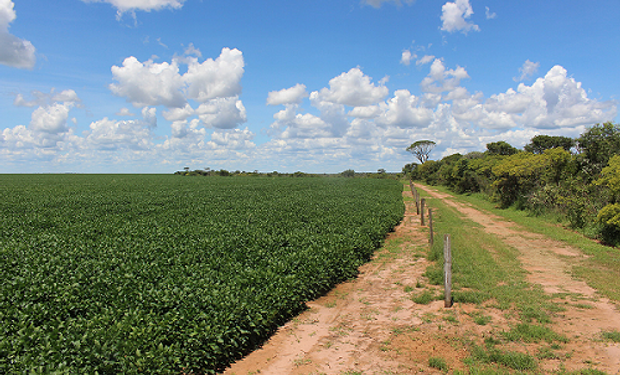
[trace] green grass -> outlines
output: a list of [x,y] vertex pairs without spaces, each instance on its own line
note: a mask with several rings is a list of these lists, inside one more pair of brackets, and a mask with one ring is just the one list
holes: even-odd
[[602,245],[595,241],[558,223],[554,217],[548,216],[534,216],[525,211],[520,211],[513,208],[503,209],[497,208],[495,203],[491,202],[482,194],[458,195],[451,192],[444,187],[432,186],[436,190],[450,194],[458,201],[466,202],[504,218],[518,223],[530,231],[544,235],[573,247],[580,249],[583,253],[589,256],[587,260],[573,267],[573,275],[585,281],[591,286],[607,297],[615,301],[620,301],[620,278],[615,276],[620,272],[620,253],[618,249]]
[[437,369],[442,371],[446,371],[448,370],[448,366],[445,360],[445,359],[438,357],[430,357],[428,363],[429,367]]
[[427,290],[416,296],[412,297],[413,302],[420,304],[426,305],[429,304],[435,299],[433,293]]
[[510,341],[520,341],[528,343],[536,343],[543,341],[550,343],[557,341],[565,343],[569,341],[567,338],[554,332],[549,327],[526,323],[522,323],[515,326],[509,331],[503,332],[503,336]]
[[611,331],[606,331],[602,333],[602,335],[603,339],[615,342],[616,343],[620,343],[620,332],[613,330]]
[[[499,309],[507,309],[516,306],[521,317],[526,322],[533,319],[542,323],[549,323],[549,315],[558,309],[555,304],[551,303],[541,288],[531,285],[525,281],[525,274],[517,257],[517,251],[504,243],[496,237],[483,231],[479,226],[465,219],[452,208],[437,199],[427,198],[429,205],[435,209],[434,225],[440,239],[446,234],[450,234],[453,257],[453,297],[455,302],[480,304],[493,299]],[[427,268],[425,274],[430,284],[443,285],[443,240],[436,240],[429,252],[428,259],[437,262]]]
[[505,351],[494,348],[484,348],[479,346],[475,346],[472,355],[472,359],[477,362],[486,364],[495,363],[508,368],[521,371],[528,370],[535,370],[538,366],[536,359],[528,354],[512,351]]

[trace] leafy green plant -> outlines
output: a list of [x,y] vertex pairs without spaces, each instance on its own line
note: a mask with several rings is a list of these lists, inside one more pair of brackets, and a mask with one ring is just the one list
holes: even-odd
[[446,360],[440,357],[432,357],[428,359],[428,366],[442,371],[446,371],[448,370],[448,366]]
[[543,341],[550,342],[558,341],[561,342],[568,342],[567,338],[553,331],[549,327],[525,323],[515,325],[510,331],[502,332],[505,338],[511,341],[537,342]]
[[604,331],[602,334],[603,339],[612,341],[618,343],[620,343],[620,332],[618,331],[613,330],[611,331]]
[[424,305],[428,304],[434,300],[434,296],[432,292],[431,292],[427,290],[422,293],[412,298],[413,301],[418,304],[424,304]]
[[165,374],[196,373],[213,374],[263,342],[274,330],[304,308],[304,302],[322,294],[338,283],[355,276],[359,266],[368,260],[390,230],[403,218],[402,186],[394,180],[305,178],[278,179],[257,177],[211,178],[183,178],[161,175],[4,175],[0,187],[0,280],[0,373],[156,373]]

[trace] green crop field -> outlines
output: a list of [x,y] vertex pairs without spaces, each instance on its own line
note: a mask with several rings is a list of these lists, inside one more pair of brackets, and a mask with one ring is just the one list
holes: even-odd
[[403,215],[402,184],[390,180],[330,178],[190,177],[159,175],[0,175],[0,373],[12,374],[63,373],[118,374],[147,373],[151,374],[214,373],[262,342],[277,327],[303,308],[303,302],[322,294],[337,283],[355,275],[359,265],[365,262]]

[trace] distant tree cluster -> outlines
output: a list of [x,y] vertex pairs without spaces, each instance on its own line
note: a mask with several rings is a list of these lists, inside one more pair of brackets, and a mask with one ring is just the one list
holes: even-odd
[[[402,170],[416,180],[421,180],[434,185],[444,185],[459,193],[484,193],[501,206],[528,210],[535,214],[550,213],[567,219],[570,226],[612,245],[620,245],[620,126],[609,122],[602,124],[596,124],[575,139],[561,136],[537,135],[521,151],[504,141],[489,143],[485,152],[473,152],[465,155],[454,154],[437,161],[425,159],[421,147],[414,154],[421,164],[407,164]],[[416,142],[406,150],[415,149]]]

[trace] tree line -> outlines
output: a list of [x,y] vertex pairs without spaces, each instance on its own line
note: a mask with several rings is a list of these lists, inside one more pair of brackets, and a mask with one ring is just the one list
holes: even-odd
[[522,149],[518,149],[503,141],[488,143],[484,152],[471,152],[465,155],[455,154],[447,156],[438,161],[426,159],[435,143],[427,140],[414,143],[407,150],[413,153],[420,162],[406,165],[402,170],[412,178],[433,185],[443,185],[458,193],[482,193],[503,208],[513,207],[539,215],[554,215],[558,218],[564,218],[570,227],[581,231],[586,235],[613,246],[620,245],[620,125],[608,122],[590,127],[576,139],[560,136],[537,135]]

